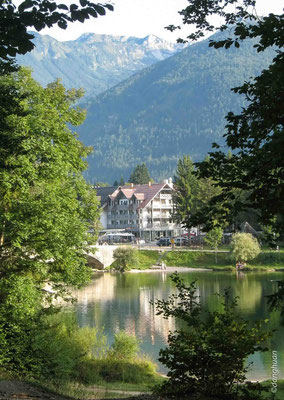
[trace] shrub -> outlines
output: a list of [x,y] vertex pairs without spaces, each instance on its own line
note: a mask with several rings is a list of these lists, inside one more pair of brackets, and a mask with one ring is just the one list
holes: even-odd
[[139,350],[139,343],[136,337],[134,336],[129,335],[125,332],[123,331],[119,331],[116,335],[115,333],[114,342],[111,348],[108,352],[108,357],[115,359],[129,360],[133,360],[136,357]]
[[93,359],[84,361],[80,366],[80,378],[81,382],[88,385],[106,382],[120,382],[137,384],[140,383],[154,383],[156,380],[156,367],[151,361],[144,359],[139,359],[130,361],[107,358],[105,359],[97,360]]
[[251,234],[247,233],[237,233],[232,236],[232,240],[231,244],[232,248],[231,255],[232,259],[235,261],[245,262],[253,259],[259,255],[260,251],[260,247],[258,242],[256,238],[254,238]]
[[172,295],[168,301],[162,300],[156,300],[157,314],[163,314],[164,318],[175,317],[181,320],[183,328],[170,333],[168,337],[168,348],[160,350],[159,360],[169,369],[168,375],[169,379],[158,388],[158,392],[180,397],[185,396],[195,399],[207,398],[211,396],[215,399],[227,399],[234,400],[238,399],[253,400],[262,399],[262,387],[258,384],[244,383],[248,369],[245,365],[245,359],[256,351],[263,350],[260,345],[270,336],[271,332],[262,332],[262,322],[250,323],[239,316],[235,310],[236,300],[229,301],[229,293],[225,292],[222,311],[209,312],[203,309],[196,294],[196,283],[192,282],[188,288],[176,273],[170,277],[176,285],[178,290],[178,295]]
[[56,380],[67,380],[76,378],[78,371],[78,366],[83,360],[90,359],[94,353],[98,356],[103,356],[106,351],[106,337],[100,331],[95,328],[86,327],[80,328],[73,313],[61,313],[47,319],[44,327],[37,333],[32,341],[32,347],[33,353],[37,355],[38,374],[37,378],[47,377]]
[[86,327],[82,328],[78,326],[74,313],[64,313],[66,312],[39,319],[34,325],[22,327],[20,332],[11,331],[10,340],[9,344],[13,350],[10,355],[13,359],[10,364],[9,359],[3,366],[6,370],[11,372],[15,375],[40,380],[67,381],[72,379],[76,379],[78,372],[78,366],[82,361],[90,358],[94,355],[102,357],[106,352],[106,339],[104,335],[95,328]]
[[115,265],[116,269],[122,272],[129,270],[135,265],[137,264],[138,255],[136,249],[129,247],[119,247],[114,251],[113,256],[115,260]]
[[80,372],[79,378],[83,384],[93,384],[107,381],[108,382],[141,383],[153,383],[156,379],[156,367],[152,362],[144,357],[138,357],[139,347],[138,339],[134,336],[128,335],[124,331],[120,331],[115,336],[114,341],[105,358],[97,359],[89,359],[82,362],[79,368]]

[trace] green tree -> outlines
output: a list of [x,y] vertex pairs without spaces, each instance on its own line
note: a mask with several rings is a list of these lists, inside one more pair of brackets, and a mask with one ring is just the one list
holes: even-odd
[[280,233],[276,231],[276,233],[274,228],[275,222],[275,217],[273,221],[272,219],[272,224],[268,225],[262,226],[262,235],[265,242],[269,244],[271,248],[275,249],[277,248],[277,244],[279,240],[280,236]]
[[140,165],[138,164],[134,169],[130,176],[129,181],[130,183],[137,184],[145,184],[149,182],[151,180],[150,175],[145,163],[143,163]]
[[191,215],[191,222],[194,227],[200,225],[200,215],[204,215],[210,207],[212,199],[213,199],[221,193],[221,190],[219,185],[209,177],[207,178],[203,178],[199,176],[199,172],[200,171],[196,170],[196,174],[198,178],[198,183],[195,194],[193,200],[192,210]]
[[223,231],[221,227],[216,227],[207,233],[207,234],[204,240],[206,244],[213,248],[215,252],[215,257],[216,263],[217,265],[217,253],[218,247],[222,241],[223,233]]
[[113,254],[113,256],[115,260],[116,269],[120,271],[120,272],[124,272],[131,269],[131,268],[137,264],[137,250],[130,247],[120,247],[116,248]]
[[125,184],[125,182],[123,176],[120,178],[119,185],[120,186],[124,186]]
[[85,158],[90,151],[77,138],[76,134],[69,129],[68,125],[79,125],[84,119],[85,113],[77,108],[70,107],[81,97],[82,93],[73,89],[67,91],[58,80],[44,88],[32,79],[30,71],[21,68],[18,72],[0,77],[0,97],[7,92],[13,101],[1,108],[0,145],[0,285],[0,331],[4,338],[0,345],[0,352],[9,368],[21,368],[20,359],[28,349],[22,347],[25,343],[22,337],[28,338],[35,327],[40,324],[41,316],[55,309],[53,300],[58,297],[69,298],[66,285],[82,286],[90,277],[91,271],[86,264],[86,255],[90,244],[95,242],[96,236],[88,233],[89,227],[96,226],[99,218],[99,207],[95,192],[83,179],[82,173],[86,167]]
[[[250,38],[259,39],[254,46],[257,52],[264,51],[273,45],[277,51],[271,65],[253,80],[233,89],[237,93],[246,97],[247,105],[239,115],[231,112],[227,115],[227,130],[224,136],[228,145],[233,151],[232,157],[228,158],[215,143],[217,151],[210,153],[210,159],[198,165],[203,177],[210,177],[219,182],[222,192],[210,205],[213,210],[210,214],[204,213],[199,222],[209,221],[208,226],[212,224],[217,215],[221,225],[225,222],[231,222],[235,214],[242,210],[249,208],[256,208],[260,210],[259,219],[263,225],[273,225],[275,231],[283,232],[284,226],[284,165],[283,150],[284,146],[283,123],[284,81],[284,53],[283,16],[270,13],[267,17],[259,18],[254,10],[255,0],[209,1],[189,0],[189,5],[179,13],[183,16],[183,23],[193,25],[197,28],[187,38],[191,40],[195,40],[203,36],[206,31],[211,32],[216,29],[223,31],[230,30],[225,40],[210,41],[210,46],[217,48],[223,47],[228,48],[233,45],[239,48],[243,40]],[[246,200],[239,200],[235,198],[236,193],[233,189],[245,190],[248,194]],[[219,27],[212,24],[212,15],[222,17],[223,22]],[[167,28],[174,31],[177,27],[171,26]],[[237,7],[233,8],[234,3]]]
[[7,61],[11,58],[13,58],[18,54],[24,54],[32,50],[34,47],[32,40],[34,36],[28,32],[28,28],[35,28],[38,32],[47,27],[51,27],[55,25],[62,29],[66,29],[69,22],[74,22],[76,21],[83,22],[91,17],[97,18],[98,16],[105,15],[106,9],[113,10],[112,4],[95,4],[87,0],[80,0],[79,4],[72,4],[68,6],[65,4],[57,4],[56,2],[47,0],[25,0],[17,5],[11,0],[7,0],[0,3],[0,58]]
[[256,400],[265,399],[262,394],[263,388],[258,383],[246,382],[246,374],[249,368],[245,366],[246,358],[257,351],[265,351],[263,345],[265,340],[271,336],[271,332],[263,331],[264,322],[256,322],[252,323],[240,317],[236,311],[236,299],[231,300],[228,291],[224,294],[222,307],[220,311],[209,312],[203,308],[196,293],[197,289],[196,282],[192,282],[188,288],[176,273],[170,277],[176,285],[178,293],[170,296],[169,300],[155,300],[158,315],[162,315],[166,319],[172,317],[181,322],[182,327],[169,334],[168,339],[168,347],[160,351],[159,361],[163,363],[169,371],[168,378],[157,391],[179,398],[205,399],[209,398],[235,400],[239,399],[248,400]]
[[110,185],[108,183],[104,182],[96,182],[94,185],[94,187],[107,187]]
[[251,234],[247,233],[237,233],[232,236],[232,240],[231,244],[232,248],[231,256],[234,261],[240,262],[244,263],[245,262],[253,259],[259,255],[260,251],[260,247],[258,242],[256,238],[254,238]]
[[176,175],[174,177],[174,187],[173,202],[174,206],[173,211],[173,219],[181,224],[189,230],[193,225],[191,219],[191,215],[194,209],[195,202],[195,198],[197,193],[198,187],[198,182],[197,178],[195,174],[193,163],[189,156],[185,156],[181,159],[179,159],[177,167]]

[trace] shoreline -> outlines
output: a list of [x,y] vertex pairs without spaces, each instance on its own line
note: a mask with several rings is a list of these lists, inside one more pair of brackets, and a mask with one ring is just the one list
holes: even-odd
[[136,273],[145,272],[162,272],[167,273],[167,272],[171,273],[176,272],[180,272],[197,271],[213,271],[213,269],[211,268],[199,268],[185,267],[181,267],[167,266],[166,269],[158,268],[160,267],[155,268],[141,269],[132,269],[126,272]]
[[[215,268],[198,267],[194,268],[192,267],[176,266],[167,266],[165,270],[159,267],[155,268],[137,269],[131,269],[123,273],[146,273],[161,272],[165,273],[184,272],[194,272],[198,271],[209,272],[232,272],[230,273],[237,272],[247,273],[254,272],[263,272],[261,273],[270,272],[284,272],[284,268],[262,268],[264,267],[256,268],[239,270],[233,269],[227,269],[226,267],[222,268],[223,267]],[[101,273],[108,273],[106,272],[115,273],[120,273],[122,272],[114,269],[93,269],[94,273],[100,272]]]

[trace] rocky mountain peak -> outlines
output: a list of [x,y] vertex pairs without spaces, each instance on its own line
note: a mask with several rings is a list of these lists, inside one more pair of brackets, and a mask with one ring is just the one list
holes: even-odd
[[18,64],[30,66],[33,70],[35,79],[44,85],[58,78],[62,78],[63,84],[67,87],[83,87],[88,95],[94,96],[106,90],[144,68],[173,55],[182,48],[180,45],[168,42],[153,35],[149,35],[144,38],[140,38],[123,36],[115,36],[103,34],[89,33],[85,33],[75,40],[61,42],[47,35],[42,35],[32,32],[35,37],[34,42],[36,47],[32,52],[22,56],[18,56]]

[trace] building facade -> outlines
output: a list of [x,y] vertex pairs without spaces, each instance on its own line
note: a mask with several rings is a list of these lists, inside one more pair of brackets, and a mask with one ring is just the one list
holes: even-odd
[[104,230],[125,230],[132,233],[137,237],[150,241],[154,240],[161,237],[171,237],[180,235],[183,232],[181,226],[172,221],[173,201],[172,197],[173,193],[173,186],[171,178],[161,183],[156,184],[149,182],[149,184],[114,187],[100,188],[96,188],[97,194],[100,199],[102,208],[101,221]]

